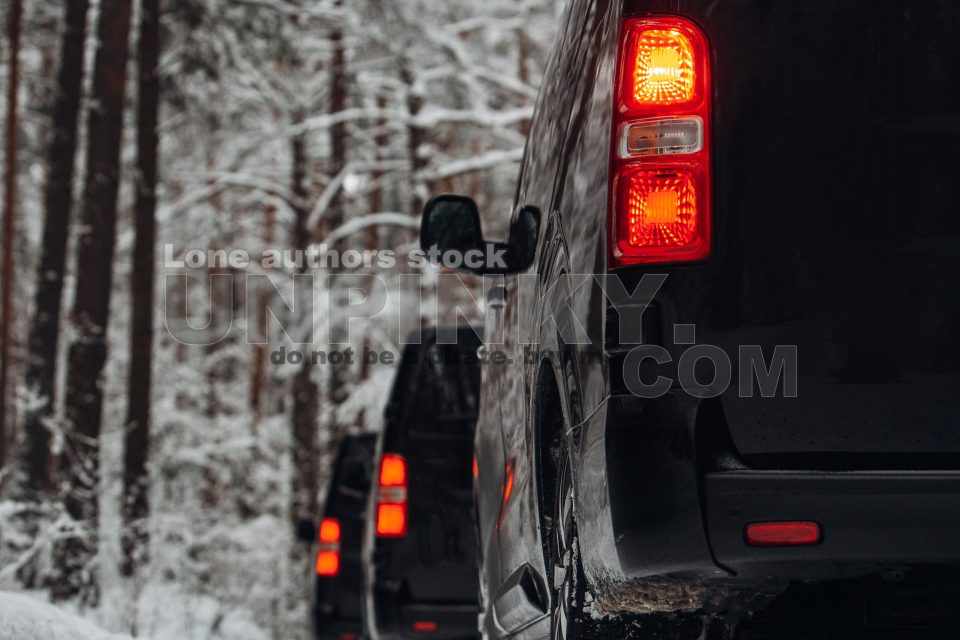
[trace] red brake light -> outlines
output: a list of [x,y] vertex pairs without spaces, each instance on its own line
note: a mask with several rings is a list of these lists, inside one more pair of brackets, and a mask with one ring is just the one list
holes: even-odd
[[326,544],[339,543],[341,539],[341,529],[339,521],[333,518],[325,518],[322,522],[319,531],[318,540],[321,544],[328,543]]
[[406,536],[408,527],[407,514],[407,492],[408,470],[405,458],[397,454],[385,453],[381,459],[379,478],[379,486],[376,519],[376,532],[379,537],[390,538],[400,538]]
[[381,537],[401,538],[405,536],[407,532],[407,513],[406,504],[399,504],[381,503],[378,506],[377,517],[377,534]]
[[318,533],[319,547],[316,560],[316,572],[318,576],[327,577],[334,577],[339,573],[340,559],[341,526],[336,518],[324,518],[321,523]]
[[640,264],[663,264],[704,260],[709,256],[712,240],[710,126],[711,122],[709,48],[703,32],[689,20],[677,17],[627,19],[623,27],[614,132],[611,194],[610,247],[612,267]]
[[819,544],[822,539],[821,526],[817,522],[797,521],[795,522],[769,522],[748,524],[745,534],[747,543],[751,546],[764,547],[795,546],[807,546]]
[[323,577],[334,577],[339,574],[340,560],[339,552],[327,551],[319,551],[317,555],[316,568],[317,575]]
[[418,621],[413,623],[413,631],[420,633],[432,633],[437,631],[439,627],[437,623],[433,621]]
[[407,469],[405,457],[395,454],[384,454],[382,458],[379,483],[381,487],[405,487],[407,483]]

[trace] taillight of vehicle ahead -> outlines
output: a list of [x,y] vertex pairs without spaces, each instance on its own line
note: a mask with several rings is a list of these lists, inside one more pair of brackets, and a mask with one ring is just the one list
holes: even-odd
[[408,527],[408,471],[406,459],[400,455],[392,453],[386,453],[382,455],[378,484],[376,520],[376,534],[382,538],[401,538],[406,536]]
[[709,48],[705,34],[693,23],[681,17],[651,17],[625,19],[621,37],[614,120],[613,157],[611,179],[610,251],[613,267],[649,264],[667,264],[702,261],[710,255],[712,242],[711,109],[711,86]]
[[334,518],[324,518],[321,523],[318,533],[318,551],[316,561],[316,575],[323,577],[333,577],[339,574],[340,563],[341,527],[338,520]]

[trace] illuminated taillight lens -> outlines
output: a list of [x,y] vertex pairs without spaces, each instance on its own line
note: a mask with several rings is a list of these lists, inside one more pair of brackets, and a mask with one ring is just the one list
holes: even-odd
[[379,537],[392,538],[400,538],[406,535],[408,527],[407,492],[408,470],[405,458],[397,454],[385,453],[382,457],[380,466],[378,496],[376,518],[376,532]]
[[709,220],[700,215],[702,208],[703,176],[697,172],[695,167],[671,167],[651,168],[641,165],[625,169],[619,177],[617,201],[618,205],[615,234],[616,242],[615,253],[626,261],[635,258],[650,262],[676,262],[701,259],[709,250]]
[[745,535],[747,542],[750,546],[763,547],[808,546],[819,544],[822,539],[822,533],[820,525],[816,522],[804,521],[789,521],[787,522],[765,522],[749,524],[746,528]]
[[710,256],[712,240],[712,185],[710,143],[710,92],[709,49],[703,32],[688,20],[676,17],[626,19],[623,29],[614,131],[613,169],[611,189],[610,252],[612,267],[642,264],[665,264],[699,261]]
[[316,561],[316,572],[318,576],[331,577],[336,576],[339,572],[340,560],[341,527],[338,520],[334,518],[325,518],[321,523],[318,533],[318,540],[319,546]]
[[333,518],[325,518],[321,524],[318,535],[318,541],[322,544],[328,544],[339,543],[341,539],[341,529],[339,521]]
[[670,18],[633,21],[627,23],[623,63],[629,90],[622,96],[634,106],[669,105],[688,103],[696,99],[700,86],[697,66],[696,35],[690,33],[688,23]]
[[338,552],[326,551],[319,551],[317,555],[316,568],[317,575],[323,577],[333,577],[339,574],[340,557]]
[[381,537],[402,537],[406,535],[407,529],[407,510],[405,504],[380,503],[378,506],[377,517],[377,534]]
[[396,454],[384,454],[382,459],[379,480],[380,487],[406,487],[407,481],[407,467],[405,459],[401,456]]

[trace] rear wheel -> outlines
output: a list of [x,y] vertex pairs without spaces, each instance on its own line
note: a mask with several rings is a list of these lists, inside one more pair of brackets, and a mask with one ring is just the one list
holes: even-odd
[[552,450],[554,461],[554,493],[546,547],[548,551],[547,559],[552,580],[552,605],[551,635],[553,640],[573,640],[584,637],[583,619],[586,596],[586,579],[582,568],[574,505],[574,487],[571,461],[565,435],[562,429],[557,434]]

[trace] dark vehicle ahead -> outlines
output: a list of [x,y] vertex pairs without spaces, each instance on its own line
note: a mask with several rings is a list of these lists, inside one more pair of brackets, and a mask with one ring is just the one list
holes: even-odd
[[[491,637],[571,637],[595,632],[603,613],[645,614],[629,630],[671,622],[697,637],[704,618],[715,637],[920,637],[954,616],[960,543],[960,189],[960,5],[952,1],[780,0],[572,0],[564,16],[531,125],[506,244],[494,244],[507,258],[473,270],[503,280],[488,296],[487,351],[501,350],[507,358],[485,367],[476,444],[484,628]],[[485,247],[474,202],[442,195],[425,209],[422,245],[463,252]]]
[[376,446],[379,469],[371,496],[365,550],[367,576],[366,629],[371,638],[471,638],[477,636],[478,590],[476,528],[472,497],[471,466],[480,377],[477,350],[481,343],[473,329],[423,330],[419,343],[406,346],[385,414],[385,426]]
[[368,434],[346,436],[339,447],[320,525],[312,530],[317,547],[315,562],[314,621],[315,637],[321,640],[356,640],[362,636],[364,585],[363,579],[362,548],[367,502],[373,474],[376,435]]

